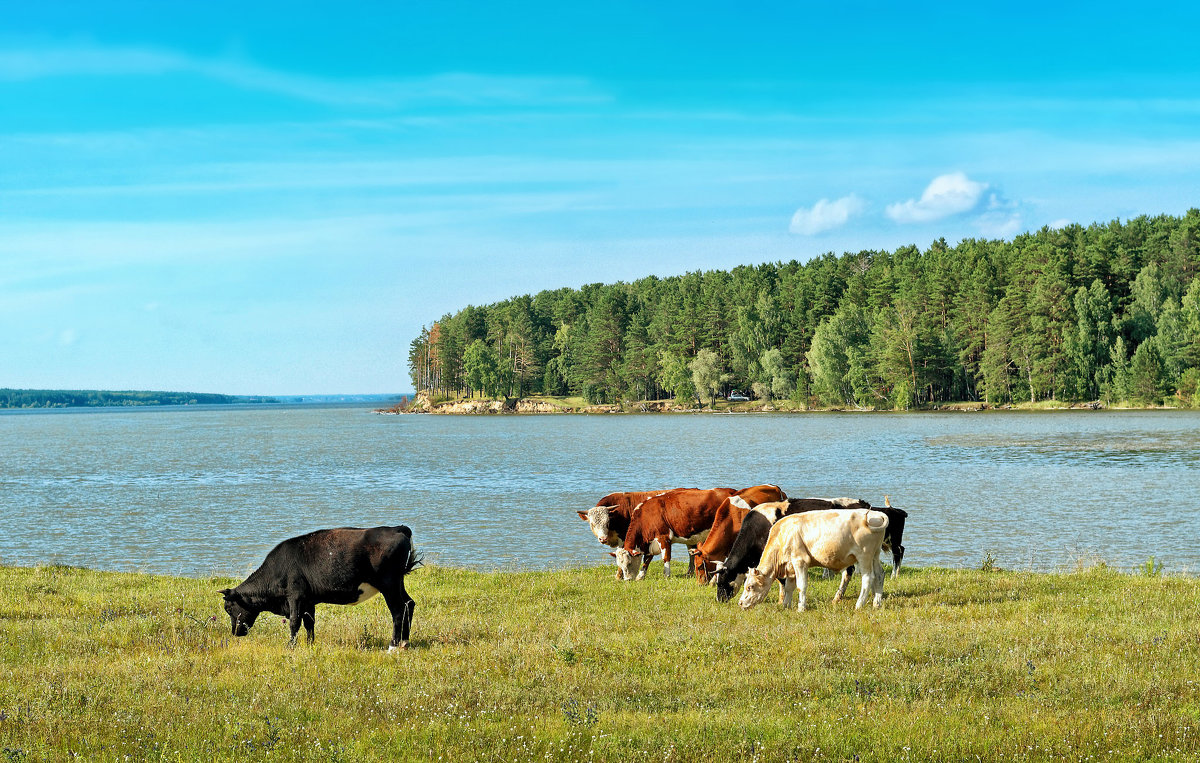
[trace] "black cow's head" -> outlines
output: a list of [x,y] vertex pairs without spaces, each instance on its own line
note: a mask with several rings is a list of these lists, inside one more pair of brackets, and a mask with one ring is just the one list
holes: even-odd
[[245,636],[253,625],[259,613],[259,610],[251,609],[236,591],[232,589],[223,589],[219,592],[224,596],[224,607],[230,618],[232,635],[237,636]]
[[722,603],[727,602],[733,597],[734,591],[734,583],[737,576],[733,574],[722,566],[717,569],[712,575],[712,584],[716,589],[717,600]]

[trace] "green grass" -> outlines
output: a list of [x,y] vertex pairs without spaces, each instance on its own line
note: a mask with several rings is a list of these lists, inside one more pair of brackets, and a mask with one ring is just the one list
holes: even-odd
[[390,625],[379,598],[358,607],[319,606],[316,643],[290,649],[280,618],[264,615],[247,638],[232,640],[216,589],[237,581],[106,573],[62,567],[0,568],[0,761],[29,760],[616,760],[717,761],[786,760],[1090,760],[1195,759],[1200,750],[1200,580],[1157,574],[1123,574],[1101,567],[1065,574],[906,569],[900,580],[887,580],[882,610],[854,612],[851,601],[831,605],[835,581],[813,580],[809,612],[781,611],[775,594],[750,613],[715,601],[711,591],[681,577],[663,580],[657,564],[643,583],[617,583],[606,567],[543,573],[482,573],[433,567],[412,574],[409,589],[418,602],[410,651],[387,656]]

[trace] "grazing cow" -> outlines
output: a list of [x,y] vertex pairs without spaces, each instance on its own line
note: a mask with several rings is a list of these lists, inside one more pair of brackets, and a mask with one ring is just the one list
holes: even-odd
[[415,603],[405,590],[403,577],[421,562],[413,547],[410,528],[402,525],[397,527],[343,528],[320,530],[283,541],[270,551],[261,566],[237,587],[220,591],[225,597],[224,607],[229,615],[234,636],[246,636],[260,612],[267,611],[289,619],[291,645],[295,644],[302,623],[310,643],[314,639],[315,607],[318,603],[358,604],[378,593],[382,594],[392,616],[394,634],[388,652],[407,647]]
[[[613,547],[620,547],[623,543],[633,509],[648,498],[667,492],[665,489],[655,491],[625,492],[610,493],[599,500],[594,507],[586,511],[576,511],[580,518],[589,523],[590,529],[600,543]],[[616,576],[617,581],[623,579],[623,568],[618,564]]]
[[894,578],[898,577],[904,554],[904,548],[902,544],[905,521],[908,515],[906,511],[891,506],[889,496],[885,496],[885,506],[876,510],[887,514],[889,521],[888,529],[884,542],[884,549],[891,551],[893,558],[893,567],[891,575]]
[[863,569],[861,590],[855,609],[863,607],[872,591],[874,595],[873,607],[881,607],[883,572],[879,557],[888,523],[887,515],[878,511],[861,509],[816,511],[782,517],[772,528],[758,566],[747,571],[743,592],[739,600],[739,607],[749,609],[764,599],[774,579],[784,581],[780,602],[785,607],[790,606],[792,594],[798,587],[798,612],[806,609],[807,570],[810,565],[835,570],[843,570],[858,563]]
[[718,507],[711,530],[705,540],[699,544],[693,554],[694,566],[697,582],[701,584],[708,583],[717,563],[725,559],[742,525],[744,519],[751,508],[765,502],[774,502],[786,500],[787,496],[779,486],[766,484],[744,489],[730,497]]
[[858,499],[844,498],[831,499],[811,498],[793,498],[783,502],[769,502],[755,506],[753,511],[746,514],[738,534],[724,559],[716,561],[710,584],[715,585],[717,600],[723,602],[731,599],[742,575],[758,564],[772,525],[784,516],[818,510],[845,508],[869,509],[871,504]]
[[662,553],[664,561],[664,575],[670,577],[671,543],[683,543],[690,548],[704,540],[712,526],[718,508],[729,496],[738,492],[730,488],[704,489],[677,489],[649,498],[637,507],[632,514],[623,547],[614,554],[626,580],[633,579],[639,560],[642,568],[635,573],[637,581],[643,578],[654,555]]
[[[884,551],[890,551],[893,559],[892,578],[898,577],[904,553],[904,548],[902,544],[903,534],[907,512],[891,506],[889,497],[885,495],[885,507],[874,507],[874,510],[884,513],[888,516],[889,522],[882,547]],[[842,580],[833,601],[840,601],[847,587],[855,568],[852,566],[843,571]],[[863,508],[872,508],[868,505]]]

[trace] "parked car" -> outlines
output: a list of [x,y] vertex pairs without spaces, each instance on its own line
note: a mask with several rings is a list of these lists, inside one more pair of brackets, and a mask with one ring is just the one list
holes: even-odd
[[731,402],[748,401],[751,399],[748,396],[742,393],[737,391],[733,391],[726,399]]

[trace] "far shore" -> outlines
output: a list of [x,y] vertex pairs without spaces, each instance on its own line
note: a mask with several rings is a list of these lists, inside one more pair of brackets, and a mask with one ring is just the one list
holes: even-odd
[[1124,401],[1112,404],[1101,401],[1049,401],[997,404],[981,401],[945,402],[915,407],[905,410],[876,407],[832,406],[815,406],[788,400],[765,401],[761,400],[735,401],[719,398],[712,404],[697,405],[695,401],[661,400],[627,401],[616,404],[591,404],[578,397],[539,396],[504,398],[474,397],[440,398],[419,392],[414,398],[390,407],[375,409],[378,414],[392,415],[425,413],[446,415],[593,414],[639,414],[650,413],[705,414],[842,413],[963,412],[1014,411],[1191,410],[1187,408],[1159,405],[1137,405]]

